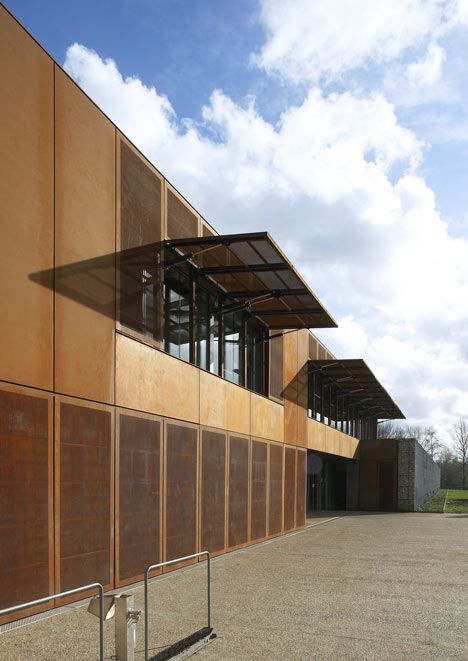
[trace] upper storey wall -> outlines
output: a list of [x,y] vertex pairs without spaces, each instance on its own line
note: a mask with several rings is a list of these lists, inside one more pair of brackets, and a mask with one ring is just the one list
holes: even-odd
[[[0,329],[0,379],[108,404],[115,404],[115,252],[166,238],[212,234],[216,232],[138,150],[125,137],[4,8],[0,6],[0,54],[2,65],[1,115],[0,130],[4,166],[0,184],[2,204],[0,254],[0,294],[2,310]],[[255,395],[245,414],[252,417],[252,434],[307,447],[307,359],[332,357],[312,335],[305,330],[286,334],[271,342],[270,373],[272,399],[284,405],[284,409]],[[212,402],[202,405],[203,423],[226,426],[245,432],[241,421],[227,423],[229,399],[239,390],[239,401],[243,403],[244,389],[228,384],[221,389],[219,378],[205,375],[200,396],[209,391]],[[134,408],[157,410],[154,402],[133,403]],[[184,417],[191,421],[199,414],[188,410]],[[119,388],[129,387],[128,379],[119,378]],[[84,274],[76,265],[87,263]],[[144,378],[133,369],[133,379]],[[217,392],[221,401],[216,412]],[[182,410],[192,405],[187,399]]]

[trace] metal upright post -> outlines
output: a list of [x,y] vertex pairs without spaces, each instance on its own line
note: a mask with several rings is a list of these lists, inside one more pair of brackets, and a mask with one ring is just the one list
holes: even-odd
[[211,573],[210,560],[210,556],[208,553],[207,560],[207,597],[208,619],[208,628],[211,628],[211,588],[210,590],[211,584]]
[[116,595],[115,604],[115,648],[117,661],[134,661],[135,656],[136,638],[136,625],[142,612],[134,609],[134,596],[126,594]]

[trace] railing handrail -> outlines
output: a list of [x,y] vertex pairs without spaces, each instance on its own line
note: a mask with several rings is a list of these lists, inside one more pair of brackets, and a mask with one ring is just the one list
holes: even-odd
[[144,617],[145,629],[145,661],[148,661],[148,651],[149,647],[148,643],[149,633],[148,602],[148,585],[149,573],[156,569],[204,556],[207,556],[207,604],[208,628],[211,628],[211,590],[210,551],[204,551],[167,561],[150,565],[146,568],[144,576],[144,609],[145,613]]
[[51,600],[68,596],[89,590],[97,588],[99,592],[99,610],[100,650],[100,661],[104,661],[104,638],[103,631],[104,609],[103,601],[104,591],[102,584],[96,582],[91,584],[90,584],[41,598],[20,604],[0,610],[0,616],[19,610],[41,604]]

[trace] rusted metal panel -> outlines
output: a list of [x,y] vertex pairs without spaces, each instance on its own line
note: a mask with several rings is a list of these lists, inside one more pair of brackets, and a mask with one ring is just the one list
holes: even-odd
[[251,540],[259,540],[265,538],[267,533],[267,444],[262,442],[252,440],[252,454],[251,485]]
[[268,478],[269,486],[269,507],[268,530],[269,536],[281,534],[282,528],[283,492],[283,447],[275,444],[269,444],[269,474]]
[[284,489],[284,531],[292,530],[295,526],[295,512],[296,490],[296,449],[285,447],[285,466]]
[[165,424],[165,455],[166,459],[165,478],[165,561],[196,553],[197,549],[197,484],[198,432],[196,427],[170,421]]
[[87,403],[68,399],[58,402],[57,436],[58,442],[56,446],[58,469],[56,473],[56,555],[58,588],[62,591],[97,581],[108,587],[113,586],[113,502],[112,411],[102,406],[98,407]]
[[306,522],[306,482],[307,460],[307,452],[299,449],[297,451],[296,484],[296,527],[304,526]]
[[229,441],[229,507],[228,530],[228,547],[233,548],[246,544],[248,540],[248,491],[249,487],[248,483],[249,477],[249,439],[231,435]]
[[200,504],[200,548],[214,553],[224,551],[225,547],[226,471],[226,434],[218,431],[203,429],[201,433],[201,481]]
[[[52,424],[52,400],[50,396],[16,388],[4,389],[0,388],[0,503],[0,559],[0,609],[36,599],[52,593],[54,588],[53,541]],[[14,620],[52,606],[46,605],[12,614],[0,621]]]
[[141,414],[125,414],[121,412],[118,419],[118,487],[116,545],[116,555],[118,559],[116,570],[118,584],[141,579],[147,566],[161,561],[161,456],[162,420]]

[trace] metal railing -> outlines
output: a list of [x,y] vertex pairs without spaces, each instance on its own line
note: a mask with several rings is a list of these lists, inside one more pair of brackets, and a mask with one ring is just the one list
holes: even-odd
[[51,600],[68,596],[93,589],[98,589],[99,593],[99,630],[100,640],[99,644],[100,656],[100,661],[104,661],[104,591],[103,586],[99,583],[94,583],[52,595],[0,610],[0,616],[19,610],[41,604]]
[[148,587],[149,573],[154,570],[166,566],[186,561],[207,555],[207,606],[208,628],[211,628],[211,580],[210,557],[210,553],[207,551],[202,551],[191,555],[160,563],[148,566],[145,571],[144,580],[144,605],[145,645],[145,661],[148,661],[148,651],[149,647],[148,643],[149,631],[148,602]]

